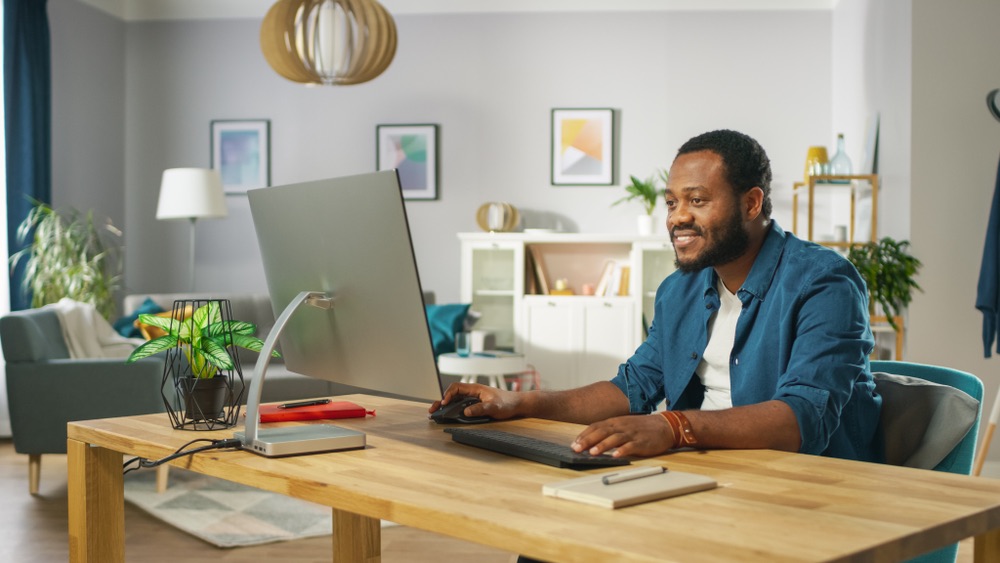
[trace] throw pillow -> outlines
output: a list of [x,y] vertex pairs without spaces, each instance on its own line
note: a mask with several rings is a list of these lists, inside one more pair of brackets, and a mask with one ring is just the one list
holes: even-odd
[[961,390],[914,377],[878,372],[873,372],[877,393],[883,397],[881,421],[885,447],[886,463],[926,469],[932,469],[946,457],[965,436],[979,418],[979,402]]
[[155,314],[163,312],[165,310],[149,297],[131,314],[124,316],[116,320],[113,324],[114,330],[124,337],[135,338],[142,336],[140,330],[135,324],[140,314]]
[[444,305],[425,305],[426,313],[431,335],[435,356],[455,351],[454,339],[455,333],[464,331],[466,315],[471,304],[446,304]]

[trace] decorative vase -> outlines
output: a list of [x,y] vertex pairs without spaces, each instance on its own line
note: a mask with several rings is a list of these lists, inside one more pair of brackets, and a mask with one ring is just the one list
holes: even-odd
[[[227,348],[233,360],[233,369],[220,370],[212,378],[196,377],[186,353],[185,345],[179,343],[176,347],[167,350],[161,386],[161,394],[173,428],[181,430],[219,430],[235,426],[238,421],[244,395],[246,391],[237,348],[231,345]],[[193,300],[174,300],[170,319],[177,322],[185,321],[193,312],[210,303],[218,303],[222,322],[232,322],[233,318],[230,300],[225,299],[197,299]],[[228,334],[226,341],[231,344],[232,336]]]
[[[845,152],[845,146],[844,135],[840,132],[837,139],[837,151],[830,160],[829,165],[829,173],[832,175],[852,175],[852,164],[850,159]],[[835,180],[834,183],[849,183],[849,180]]]
[[805,182],[808,183],[810,176],[825,174],[829,168],[827,166],[829,161],[827,151],[824,146],[811,146],[808,150],[805,164],[804,175]]
[[637,216],[637,230],[639,235],[644,236],[652,235],[654,227],[654,216],[646,214]]

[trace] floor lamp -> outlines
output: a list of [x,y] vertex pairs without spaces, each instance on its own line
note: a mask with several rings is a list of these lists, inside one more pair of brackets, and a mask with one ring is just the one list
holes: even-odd
[[191,168],[166,169],[163,173],[156,216],[157,220],[169,220],[186,219],[190,221],[189,271],[190,275],[189,291],[195,292],[195,247],[196,221],[200,218],[219,218],[228,215],[220,176],[218,171],[210,169]]

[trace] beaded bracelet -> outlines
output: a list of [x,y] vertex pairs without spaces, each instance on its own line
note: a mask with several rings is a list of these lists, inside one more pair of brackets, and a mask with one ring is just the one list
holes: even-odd
[[691,447],[697,445],[698,441],[694,434],[690,423],[686,416],[680,411],[672,411],[668,410],[659,412],[671,427],[674,437],[674,443],[670,449],[675,449],[681,447]]

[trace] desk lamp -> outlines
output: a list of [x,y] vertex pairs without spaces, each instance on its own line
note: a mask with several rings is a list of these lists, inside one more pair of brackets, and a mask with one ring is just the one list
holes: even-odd
[[190,223],[190,240],[189,263],[190,280],[189,289],[192,293],[195,289],[195,247],[196,221],[200,218],[218,218],[227,216],[227,211],[220,174],[217,170],[196,168],[174,168],[163,171],[156,217],[159,220],[189,219]]

